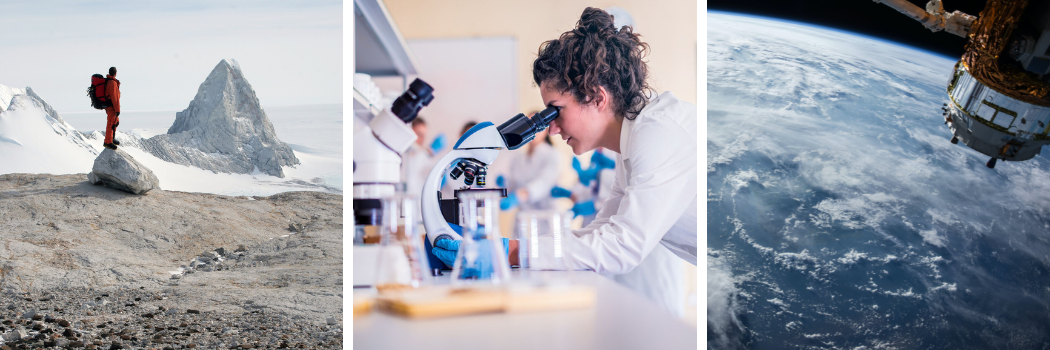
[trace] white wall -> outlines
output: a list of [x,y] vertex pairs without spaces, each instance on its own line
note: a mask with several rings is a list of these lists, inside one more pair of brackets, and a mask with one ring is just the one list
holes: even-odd
[[[446,150],[450,148],[459,137],[463,126],[469,121],[480,122],[489,121],[498,125],[515,115],[526,111],[517,111],[518,102],[517,45],[513,37],[486,37],[406,40],[418,63],[419,78],[434,87],[434,100],[419,113],[428,125],[427,146],[440,132],[446,136]],[[373,78],[382,91],[391,93],[404,91],[402,78]],[[495,175],[504,171],[511,153],[502,152],[489,170],[491,181],[495,180]],[[409,83],[416,77],[409,77]]]
[[509,36],[517,39],[518,48],[517,67],[520,109],[543,109],[543,104],[538,89],[532,81],[532,65],[541,43],[556,38],[564,32],[573,29],[584,9],[589,6],[603,8],[614,6],[627,10],[634,22],[635,32],[642,35],[642,40],[650,45],[651,51],[646,60],[649,65],[650,83],[657,92],[671,91],[682,100],[693,103],[697,102],[697,0],[555,0],[507,1],[474,0],[383,0],[391,16],[406,40],[421,39]]

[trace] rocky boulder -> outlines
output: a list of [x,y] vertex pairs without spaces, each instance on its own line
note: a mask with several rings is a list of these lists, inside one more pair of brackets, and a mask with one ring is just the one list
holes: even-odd
[[125,152],[119,149],[115,150],[106,149],[95,159],[92,171],[87,176],[90,183],[100,185],[136,194],[143,194],[153,189],[160,189],[159,180],[151,170],[135,160]]

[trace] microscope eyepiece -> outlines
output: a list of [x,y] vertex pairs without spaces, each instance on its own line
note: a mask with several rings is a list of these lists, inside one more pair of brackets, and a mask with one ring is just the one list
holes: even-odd
[[534,115],[533,119],[544,126],[544,128],[559,115],[560,109],[559,107],[555,107],[551,106],[541,111]]
[[557,107],[549,107],[535,114],[531,118],[523,114],[518,114],[502,124],[497,129],[501,135],[510,150],[516,149],[533,140],[535,134],[547,128],[548,124],[559,116],[559,112]]
[[405,92],[395,100],[390,110],[405,123],[410,122],[416,118],[417,114],[421,108],[428,105],[433,99],[433,88],[418,78],[413,81]]

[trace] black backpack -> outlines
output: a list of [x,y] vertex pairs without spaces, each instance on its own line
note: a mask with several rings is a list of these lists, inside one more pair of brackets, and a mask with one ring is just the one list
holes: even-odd
[[91,106],[96,109],[103,109],[111,107],[112,104],[107,95],[107,92],[105,87],[108,81],[113,79],[104,77],[100,74],[94,74],[91,78],[91,84],[87,90],[87,94],[91,99]]

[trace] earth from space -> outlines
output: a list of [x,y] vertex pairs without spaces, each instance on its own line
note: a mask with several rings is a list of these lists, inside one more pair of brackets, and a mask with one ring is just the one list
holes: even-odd
[[956,59],[873,38],[811,25],[723,13],[708,13],[707,84],[708,346],[712,348],[797,349],[1050,349],[1050,162],[1045,153],[1025,162],[1001,162],[992,170],[985,166],[988,157],[948,140],[952,137],[939,108],[948,101],[946,89]]

